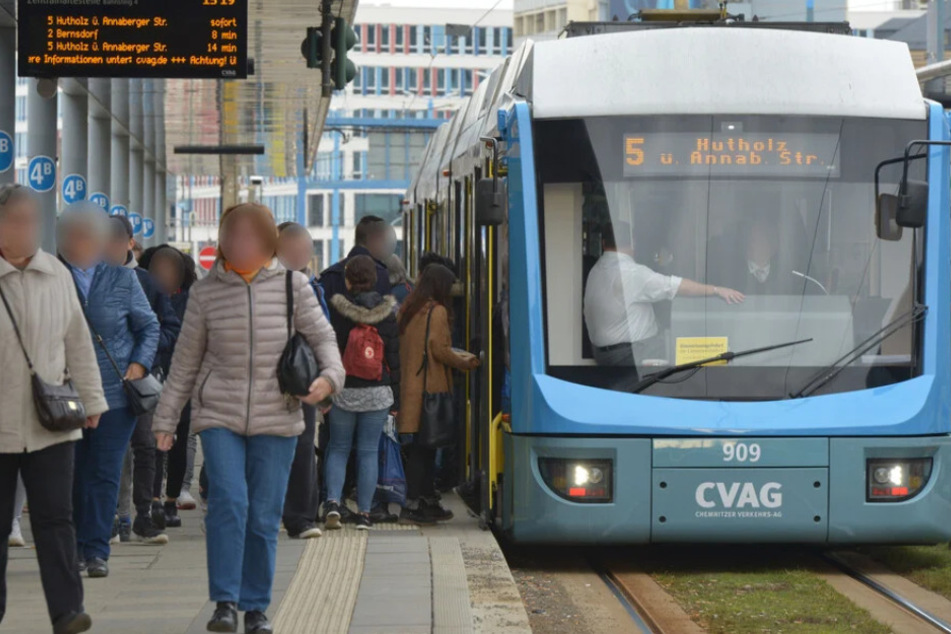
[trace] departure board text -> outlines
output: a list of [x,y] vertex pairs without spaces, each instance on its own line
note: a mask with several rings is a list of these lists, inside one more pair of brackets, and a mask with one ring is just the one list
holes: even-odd
[[688,176],[726,176],[730,175],[817,178],[833,178],[838,176],[839,135],[828,133],[749,133],[710,134],[673,132],[661,133],[625,134],[623,140],[623,173],[625,177]]
[[247,0],[46,0],[18,0],[18,72],[23,77],[128,77],[158,78],[243,78],[247,76]]

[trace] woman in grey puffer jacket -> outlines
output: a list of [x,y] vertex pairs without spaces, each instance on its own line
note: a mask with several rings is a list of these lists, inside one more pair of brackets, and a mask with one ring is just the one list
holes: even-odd
[[270,209],[256,204],[243,204],[226,210],[219,227],[219,258],[210,274],[192,287],[179,340],[172,361],[169,377],[153,422],[159,450],[169,450],[181,411],[190,398],[192,403],[192,427],[201,438],[210,492],[206,522],[210,597],[218,606],[207,629],[217,632],[237,632],[237,609],[245,611],[245,632],[267,633],[272,631],[265,615],[270,599],[281,513],[298,436],[305,426],[300,401],[317,405],[343,386],[344,373],[334,333],[304,275],[293,273],[294,328],[309,342],[323,371],[305,398],[285,397],[278,386],[277,367],[288,336],[286,322],[286,272],[274,257],[278,234]]

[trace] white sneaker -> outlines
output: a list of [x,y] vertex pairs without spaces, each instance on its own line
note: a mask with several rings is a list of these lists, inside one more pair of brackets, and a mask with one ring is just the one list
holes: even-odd
[[195,499],[188,490],[183,489],[177,499],[177,508],[180,510],[193,510],[197,507],[197,503]]
[[20,524],[18,520],[14,520],[8,540],[8,547],[25,547],[26,543],[22,535]]
[[319,528],[315,526],[307,529],[301,532],[298,536],[299,539],[308,539],[317,538],[322,536],[322,532]]

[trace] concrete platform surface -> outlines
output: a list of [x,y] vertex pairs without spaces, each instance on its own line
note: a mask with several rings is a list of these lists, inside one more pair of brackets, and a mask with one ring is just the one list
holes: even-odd
[[[530,632],[528,617],[507,564],[491,532],[481,530],[457,496],[448,495],[443,502],[457,515],[453,521],[424,529],[394,525],[379,525],[371,531],[357,531],[351,525],[312,540],[291,540],[281,533],[271,614],[276,634],[349,633],[520,634]],[[107,579],[84,579],[86,606],[94,621],[93,632],[108,634],[192,634],[202,632],[214,606],[208,602],[204,538],[199,529],[200,511],[182,511],[183,528],[169,529],[170,544],[161,547],[132,542],[114,547],[110,563],[111,573]],[[10,548],[7,612],[0,631],[26,634],[51,632],[33,548]],[[28,515],[23,520],[26,539],[31,544]]]

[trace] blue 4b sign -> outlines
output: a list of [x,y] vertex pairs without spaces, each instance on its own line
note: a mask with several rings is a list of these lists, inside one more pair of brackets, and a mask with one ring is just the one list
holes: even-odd
[[153,220],[146,217],[142,222],[143,232],[143,236],[145,239],[149,239],[153,237],[155,233],[155,224]]
[[56,180],[56,174],[55,163],[52,158],[45,156],[36,156],[30,160],[28,167],[28,182],[30,187],[35,191],[41,193],[49,192],[54,188]]
[[90,195],[89,200],[93,203],[98,205],[103,208],[103,210],[108,212],[110,208],[110,203],[109,199],[107,195],[101,192],[95,192]]
[[143,220],[141,215],[137,213],[133,212],[128,214],[128,219],[132,226],[134,234],[137,235],[142,231],[143,225]]
[[63,199],[67,204],[71,204],[77,202],[85,200],[87,191],[87,185],[86,180],[82,175],[76,174],[70,174],[64,178],[62,186],[62,193]]
[[7,171],[13,166],[15,156],[13,139],[12,139],[10,134],[4,131],[0,131],[0,174]]
[[126,207],[122,205],[115,205],[111,207],[110,212],[111,215],[115,215],[128,216],[128,211]]

